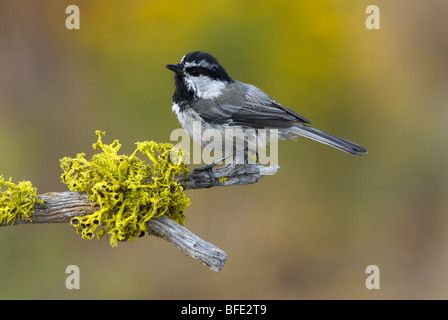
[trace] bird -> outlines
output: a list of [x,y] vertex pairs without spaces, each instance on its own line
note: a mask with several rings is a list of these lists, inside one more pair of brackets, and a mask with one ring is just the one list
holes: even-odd
[[[175,91],[172,97],[172,109],[182,126],[196,142],[200,143],[203,147],[208,145],[209,141],[196,131],[198,127],[202,130],[212,129],[223,136],[223,149],[224,156],[221,160],[233,156],[232,166],[236,163],[235,156],[235,148],[224,148],[224,144],[230,139],[238,145],[244,144],[245,157],[243,161],[247,161],[247,152],[254,150],[248,146],[254,144],[259,130],[277,130],[278,138],[283,139],[293,139],[302,136],[330,146],[352,155],[361,156],[369,151],[355,143],[316,129],[311,126],[311,121],[294,111],[282,105],[253,85],[244,83],[231,78],[215,57],[208,53],[200,51],[196,51],[185,54],[179,64],[165,64],[166,68],[174,72]],[[250,132],[242,137],[233,135],[229,138],[226,132],[233,132],[236,130]],[[216,165],[218,161],[200,168],[208,169]]]

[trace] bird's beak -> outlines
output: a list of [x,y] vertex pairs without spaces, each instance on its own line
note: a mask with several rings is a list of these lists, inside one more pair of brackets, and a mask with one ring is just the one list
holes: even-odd
[[181,65],[179,64],[169,64],[165,65],[165,67],[172,71],[176,73],[182,73],[183,71],[183,69]]

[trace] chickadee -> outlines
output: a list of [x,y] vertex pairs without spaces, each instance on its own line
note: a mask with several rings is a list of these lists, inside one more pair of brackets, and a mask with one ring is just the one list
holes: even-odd
[[165,67],[174,72],[175,90],[172,100],[173,104],[172,109],[176,114],[182,126],[197,143],[206,146],[203,136],[194,131],[194,122],[199,121],[203,130],[214,129],[225,135],[226,129],[241,129],[240,131],[251,129],[255,132],[259,129],[277,129],[279,139],[291,139],[298,136],[303,136],[338,149],[350,154],[360,156],[368,151],[362,147],[352,142],[334,136],[311,127],[311,122],[294,111],[283,106],[254,86],[232,79],[225,70],[212,55],[198,51],[187,53],[178,64],[167,64]]

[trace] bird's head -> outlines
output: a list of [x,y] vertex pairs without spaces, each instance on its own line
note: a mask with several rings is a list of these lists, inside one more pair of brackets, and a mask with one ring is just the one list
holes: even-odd
[[209,54],[199,51],[195,51],[185,55],[178,64],[167,64],[165,67],[174,72],[176,91],[173,97],[174,102],[178,103],[181,100],[190,99],[210,99],[219,96],[224,88],[233,81],[232,79],[225,70],[218,62],[216,58]]

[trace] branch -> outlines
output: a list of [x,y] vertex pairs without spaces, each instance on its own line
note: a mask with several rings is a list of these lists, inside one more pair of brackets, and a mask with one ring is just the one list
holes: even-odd
[[[226,253],[212,244],[205,241],[184,227],[165,216],[161,216],[148,222],[148,233],[168,241],[175,245],[188,255],[202,262],[213,270],[217,272],[223,267],[227,257]],[[91,214],[100,209],[92,204],[85,193],[66,191],[68,192],[50,193],[39,195],[39,198],[45,201],[44,205],[36,204],[35,209],[30,221],[25,219],[19,220],[15,224],[34,223],[68,223],[73,217],[80,217]]]
[[[203,263],[216,272],[220,271],[224,265],[227,257],[226,253],[214,245],[202,239],[184,227],[165,216],[161,216],[148,222],[148,234],[161,238],[172,243],[189,256]],[[36,223],[68,223],[72,218],[85,216],[96,212],[99,208],[92,205],[86,194],[78,192],[66,191],[68,192],[56,192],[39,195],[39,198],[45,201],[44,205],[35,204],[35,211],[29,220],[25,219],[17,220],[15,224]],[[179,182],[183,185],[185,189],[199,189],[220,186],[241,185],[255,183],[265,175],[275,174],[279,167],[277,166],[265,167],[257,165],[246,165],[230,167],[223,167],[207,171],[192,171],[187,178],[179,178]]]
[[179,181],[185,189],[199,189],[208,188],[216,186],[221,186],[244,185],[258,182],[260,178],[266,175],[272,175],[276,173],[280,166],[268,166],[268,167],[252,164],[241,164],[243,165],[227,166],[220,167],[212,170],[198,171],[193,170],[186,179],[179,177]]

